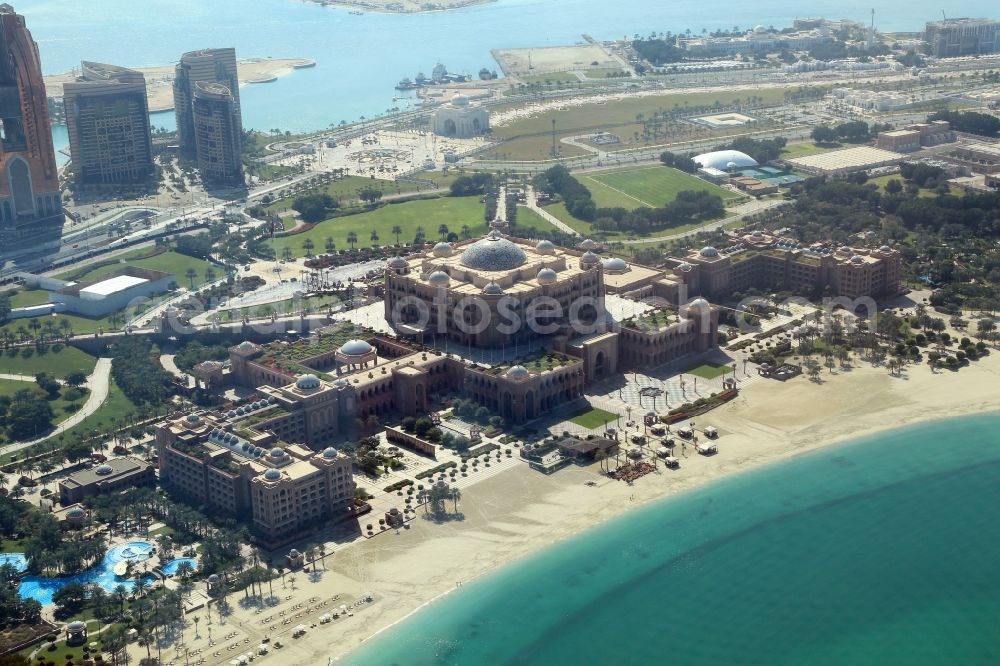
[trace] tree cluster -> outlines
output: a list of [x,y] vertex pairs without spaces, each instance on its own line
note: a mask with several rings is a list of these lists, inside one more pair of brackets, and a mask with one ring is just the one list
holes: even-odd
[[304,222],[311,223],[316,223],[327,219],[333,211],[339,208],[339,202],[327,193],[314,193],[303,195],[296,197],[290,207],[296,211]]
[[942,120],[950,122],[952,130],[989,137],[997,137],[1000,133],[1000,119],[992,115],[969,111],[954,111],[942,110],[929,115],[928,121]]
[[492,174],[485,173],[476,173],[470,176],[461,176],[451,183],[450,190],[451,196],[469,196],[479,194],[483,194],[494,185],[494,180]]
[[784,137],[776,137],[768,139],[754,139],[747,137],[740,137],[727,144],[719,146],[715,150],[733,150],[745,153],[761,164],[778,159],[787,142]]
[[684,59],[685,51],[676,46],[676,41],[675,37],[663,38],[649,37],[649,38],[634,40],[632,46],[640,56],[655,66],[678,62]]
[[684,155],[678,155],[665,150],[660,156],[660,160],[665,166],[675,168],[686,173],[694,173],[699,169],[697,164],[690,156]]
[[569,170],[564,165],[556,165],[535,177],[535,186],[539,189],[558,194],[562,199],[569,213],[578,219],[589,221],[594,219],[597,208],[592,198],[592,194],[586,187],[570,174]]
[[116,383],[135,404],[147,403],[157,405],[163,402],[171,392],[172,377],[161,365],[151,342],[143,336],[130,336],[116,343],[112,351],[112,375]]

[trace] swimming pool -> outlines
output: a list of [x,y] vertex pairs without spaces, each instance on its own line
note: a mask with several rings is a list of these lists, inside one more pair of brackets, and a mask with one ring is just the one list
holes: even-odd
[[[156,549],[152,543],[139,541],[120,544],[109,550],[99,565],[77,575],[53,578],[43,578],[35,576],[24,576],[19,587],[20,597],[36,599],[44,605],[52,604],[52,594],[69,583],[95,583],[107,592],[112,592],[120,584],[130,591],[136,586],[134,580],[117,576],[114,572],[115,566],[123,561],[130,560],[138,563],[149,559]],[[146,578],[154,580],[155,576],[149,574]]]
[[22,572],[27,569],[27,562],[23,553],[0,553],[0,566],[9,563],[15,567],[18,571]]
[[194,558],[185,557],[183,558],[179,558],[172,560],[161,566],[161,570],[164,574],[171,575],[175,575],[180,564],[186,563],[190,565],[192,570],[197,570],[198,566],[197,560]]

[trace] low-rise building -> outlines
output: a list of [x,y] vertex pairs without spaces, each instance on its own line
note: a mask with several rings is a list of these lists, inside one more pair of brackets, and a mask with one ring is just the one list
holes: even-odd
[[110,459],[94,467],[75,472],[59,482],[60,503],[65,506],[79,502],[86,498],[100,494],[120,491],[131,487],[155,485],[156,479],[154,468],[150,463],[129,456]]
[[71,284],[50,293],[50,302],[62,304],[65,311],[90,317],[101,317],[129,306],[134,299],[151,297],[169,290],[171,283],[175,282],[175,277],[169,273],[130,266],[100,279]]
[[434,133],[440,136],[460,138],[469,138],[483,134],[490,128],[489,113],[482,105],[471,103],[468,97],[461,95],[455,95],[449,103],[443,105],[434,111],[432,115],[432,125]]

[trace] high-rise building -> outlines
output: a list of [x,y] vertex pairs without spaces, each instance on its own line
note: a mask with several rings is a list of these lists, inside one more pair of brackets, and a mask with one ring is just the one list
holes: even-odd
[[78,184],[87,185],[119,184],[140,182],[149,178],[154,171],[145,78],[142,73],[119,66],[83,61],[81,65],[81,75],[75,82],[64,84],[64,103],[72,157],[71,166]]
[[222,84],[198,81],[195,85],[192,107],[197,161],[203,180],[208,183],[229,184],[242,184],[241,147],[241,137],[242,129],[236,101],[229,88]]
[[192,158],[197,157],[196,137],[193,108],[196,86],[197,82],[216,83],[225,86],[229,91],[234,101],[233,110],[236,117],[236,124],[241,127],[239,88],[235,48],[220,48],[218,49],[205,49],[183,54],[175,69],[175,79],[173,87],[175,111],[179,142],[182,154]]
[[47,100],[37,45],[26,27],[24,17],[16,13],[9,4],[0,4],[0,252],[15,246],[59,236],[63,220],[56,163],[50,127]]
[[995,53],[1000,51],[1000,21],[985,19],[956,18],[939,21],[928,22],[925,27],[924,37],[928,54],[938,57],[948,57]]

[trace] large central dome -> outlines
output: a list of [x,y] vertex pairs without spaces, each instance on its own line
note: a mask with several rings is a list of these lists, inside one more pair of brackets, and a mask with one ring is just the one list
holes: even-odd
[[470,245],[461,255],[461,264],[467,267],[485,271],[502,271],[514,269],[524,264],[528,260],[525,252],[516,244],[504,238],[498,231],[494,230],[484,238]]

